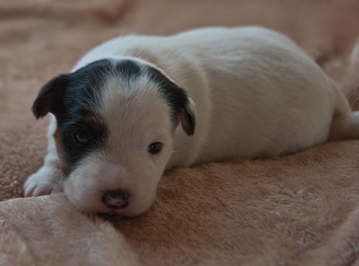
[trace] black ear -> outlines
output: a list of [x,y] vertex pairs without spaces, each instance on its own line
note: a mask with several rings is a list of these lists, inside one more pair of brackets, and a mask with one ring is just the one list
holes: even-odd
[[66,75],[59,75],[59,76],[50,80],[47,84],[43,86],[38,95],[38,96],[34,102],[32,107],[32,111],[34,115],[37,119],[47,116],[48,112],[55,113],[58,105],[56,102],[62,98],[63,91],[66,85]]
[[166,79],[167,82],[162,82],[160,90],[161,93],[167,101],[171,109],[171,114],[172,120],[175,126],[176,127],[180,122],[185,133],[189,136],[193,135],[195,130],[196,118],[196,109],[195,104],[191,98],[190,98],[185,90],[179,87],[174,83]]
[[183,129],[186,133],[189,136],[193,135],[195,130],[196,118],[196,108],[195,104],[184,89],[180,88],[171,81],[167,86],[163,87],[162,92],[165,96],[168,102],[172,109],[172,118],[176,126],[180,122]]
[[196,109],[195,104],[191,98],[190,98],[185,90],[179,87],[174,83],[170,81],[166,82],[162,82],[162,86],[160,90],[161,94],[164,96],[168,103],[171,108],[171,116],[175,126],[177,126],[180,122],[184,131],[185,131],[188,136],[194,135],[196,120]]
[[179,87],[172,81],[161,71],[153,67],[148,67],[148,75],[149,79],[156,83],[159,87],[159,91],[168,103],[171,109],[171,117],[176,127],[181,122],[182,127],[186,134],[190,136],[194,134],[196,121],[196,109],[195,104],[185,90]]
[[195,104],[191,98],[186,94],[186,98],[185,102],[180,111],[180,118],[181,124],[183,129],[186,133],[189,136],[193,135],[195,131],[196,117],[196,109]]

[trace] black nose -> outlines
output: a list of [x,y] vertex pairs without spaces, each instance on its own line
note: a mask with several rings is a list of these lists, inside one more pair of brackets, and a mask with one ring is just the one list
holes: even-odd
[[112,209],[119,209],[127,207],[129,203],[128,201],[130,196],[130,193],[126,190],[120,189],[116,189],[118,190],[110,190],[105,192],[101,199],[104,204],[108,207]]

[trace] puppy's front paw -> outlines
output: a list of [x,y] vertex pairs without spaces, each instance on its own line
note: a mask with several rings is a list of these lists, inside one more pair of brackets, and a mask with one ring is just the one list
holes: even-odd
[[51,171],[51,169],[42,168],[37,172],[29,177],[25,183],[23,187],[24,195],[24,197],[37,196],[45,195],[50,194],[53,192],[59,192],[62,190],[62,186],[61,186],[59,181],[60,177],[58,172],[56,171]]

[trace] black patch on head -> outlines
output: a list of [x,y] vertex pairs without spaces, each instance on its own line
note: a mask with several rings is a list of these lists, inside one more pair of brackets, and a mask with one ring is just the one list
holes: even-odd
[[[80,69],[72,73],[60,75],[49,82],[41,89],[38,96],[33,105],[32,110],[36,118],[40,118],[45,116],[49,112],[53,113],[56,117],[61,119],[61,113],[65,111],[75,111],[80,107],[88,107],[88,102],[96,102],[96,96],[100,94],[101,89],[109,76],[117,76],[126,80],[137,79],[141,74],[141,68],[135,61],[127,59],[116,62],[116,63],[109,59],[103,59],[91,63]],[[70,106],[76,110],[66,109]]]
[[141,69],[139,65],[135,62],[133,60],[125,59],[127,60],[122,60],[117,63],[116,66],[116,73],[122,78],[130,80],[130,79],[134,79],[138,78],[141,74]]
[[181,120],[182,126],[185,131],[188,135],[193,135],[195,128],[195,115],[190,109],[190,105],[189,98],[185,90],[179,87],[158,70],[152,67],[148,67],[148,75],[149,79],[159,86],[159,91],[164,99],[167,101],[171,109],[171,119],[175,126],[179,123],[179,120]]

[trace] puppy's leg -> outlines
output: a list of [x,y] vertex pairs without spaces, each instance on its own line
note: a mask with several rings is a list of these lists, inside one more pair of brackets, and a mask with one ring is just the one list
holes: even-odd
[[330,131],[329,141],[344,140],[353,139],[359,139],[359,111],[353,113],[348,102],[343,94],[338,90],[336,90],[337,96],[337,104],[335,112]]
[[48,152],[44,160],[44,165],[35,173],[30,176],[25,183],[23,188],[25,197],[33,196],[37,196],[49,194],[52,192],[58,192],[62,190],[62,174],[60,169],[58,165],[59,161],[56,150],[55,141],[53,137],[53,133],[56,129],[56,122],[54,118],[52,118],[48,131],[47,135],[48,141]]

